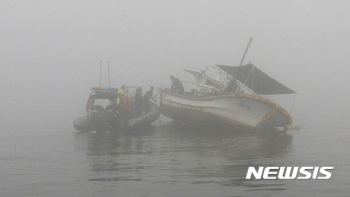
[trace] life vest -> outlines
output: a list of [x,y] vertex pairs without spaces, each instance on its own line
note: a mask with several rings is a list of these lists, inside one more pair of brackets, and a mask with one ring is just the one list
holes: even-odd
[[125,90],[121,89],[117,92],[121,95],[124,95],[126,91],[126,88]]
[[115,102],[118,106],[120,103],[120,97],[124,97],[125,93],[126,93],[126,89],[124,90],[120,89],[118,92],[119,95]]

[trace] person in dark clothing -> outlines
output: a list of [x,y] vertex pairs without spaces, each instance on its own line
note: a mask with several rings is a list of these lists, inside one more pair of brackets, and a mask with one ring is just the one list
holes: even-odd
[[153,95],[153,93],[154,87],[152,86],[145,94],[143,98],[143,108],[146,114],[150,109],[149,102]]
[[141,88],[137,88],[135,96],[135,114],[136,116],[140,116],[142,113],[142,105],[143,99],[142,92]]
[[170,91],[173,92],[180,94],[183,94],[184,92],[184,88],[180,80],[179,79],[174,77],[175,76],[170,76],[170,78],[172,81],[172,83]]
[[224,92],[228,93],[232,93],[236,91],[238,87],[236,80],[232,79],[231,79],[228,84],[224,91]]

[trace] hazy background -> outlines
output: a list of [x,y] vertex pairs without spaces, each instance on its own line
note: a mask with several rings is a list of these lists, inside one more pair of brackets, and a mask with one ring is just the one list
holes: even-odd
[[[91,86],[99,86],[99,63],[101,59],[106,67],[108,59],[111,66],[111,85],[119,87],[123,84],[130,85],[143,85],[144,91],[151,86],[170,86],[169,76],[174,75],[184,80],[190,80],[191,76],[184,73],[182,68],[201,69],[216,64],[238,65],[250,37],[254,38],[244,63],[250,61],[270,75],[299,93],[296,97],[293,115],[296,123],[302,126],[313,120],[324,126],[340,125],[349,126],[350,96],[349,90],[350,34],[350,1],[177,1],[73,1],[69,0],[51,1],[29,1],[1,0],[0,5],[0,124],[71,124],[75,118],[85,114],[84,108]],[[290,95],[287,110],[291,110],[292,97]],[[106,82],[106,68],[103,77]]]

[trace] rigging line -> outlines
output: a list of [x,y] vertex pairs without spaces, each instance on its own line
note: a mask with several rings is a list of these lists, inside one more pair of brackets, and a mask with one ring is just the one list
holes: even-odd
[[249,73],[244,83],[245,86],[246,84],[246,83],[249,78],[252,71],[254,67],[254,65],[253,65],[250,71],[249,72]]

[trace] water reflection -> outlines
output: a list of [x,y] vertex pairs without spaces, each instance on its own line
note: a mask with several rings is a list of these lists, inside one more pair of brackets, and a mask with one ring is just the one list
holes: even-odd
[[178,147],[175,145],[168,150],[169,154],[174,150],[181,148],[183,152],[188,151],[191,156],[191,161],[192,165],[179,171],[171,176],[176,177],[186,174],[186,178],[191,179],[190,183],[194,184],[205,183],[214,183],[226,186],[241,186],[248,187],[248,190],[256,190],[260,188],[271,190],[283,190],[283,184],[279,181],[274,181],[267,183],[267,181],[246,180],[245,178],[248,167],[252,166],[256,167],[261,166],[275,166],[280,164],[280,160],[283,155],[288,154],[291,150],[292,136],[280,131],[274,129],[257,133],[251,133],[237,131],[235,132],[217,129],[200,128],[196,127],[196,129],[188,128],[177,130],[175,136],[181,141],[187,141],[186,146]]
[[76,140],[80,145],[84,140],[87,144],[86,153],[90,168],[89,181],[140,181],[155,184],[168,184],[181,183],[198,185],[214,184],[224,186],[236,186],[243,187],[245,191],[266,190],[284,190],[284,182],[277,180],[272,182],[252,180],[245,180],[246,173],[249,166],[274,166],[283,165],[283,159],[291,150],[292,136],[287,133],[275,130],[256,133],[235,132],[218,129],[198,128],[175,128],[169,125],[153,127],[136,132],[106,133],[97,134],[93,133],[76,135]]

